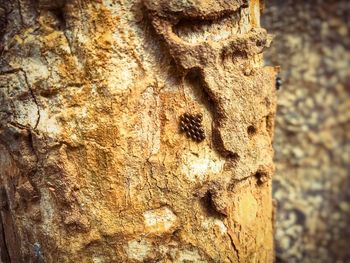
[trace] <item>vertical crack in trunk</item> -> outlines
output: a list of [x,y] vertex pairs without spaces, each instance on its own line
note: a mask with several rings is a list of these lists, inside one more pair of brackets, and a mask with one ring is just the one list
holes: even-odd
[[[8,248],[6,243],[6,239],[4,230],[4,226],[1,213],[0,211],[0,258],[2,262],[6,263],[11,261]],[[3,202],[2,199],[1,202]]]
[[27,75],[25,70],[21,68],[15,68],[17,69],[12,69],[5,71],[0,72],[0,75],[17,73],[18,72],[22,72],[24,77],[25,82],[31,96],[37,108],[37,116],[38,116],[35,124],[33,128],[34,129],[36,129],[40,121],[40,117],[41,118],[39,105],[34,92],[29,83]]
[[38,115],[35,125],[33,129],[36,129],[40,121],[41,116],[40,115],[40,111],[38,103],[35,95],[34,92],[29,83],[28,80],[26,72],[22,69],[19,69],[23,72],[26,84],[30,92],[31,96],[33,100],[36,105],[37,109],[37,115]]

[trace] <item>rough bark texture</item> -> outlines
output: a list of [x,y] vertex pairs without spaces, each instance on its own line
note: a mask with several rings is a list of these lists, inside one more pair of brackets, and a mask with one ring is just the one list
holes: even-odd
[[281,65],[281,75],[284,84],[278,94],[278,112],[276,122],[275,149],[276,175],[274,179],[274,197],[278,202],[276,229],[276,252],[281,262],[350,262],[350,230],[349,226],[350,214],[350,85],[350,3],[346,0],[328,1],[324,0],[296,1],[292,0],[270,0],[267,4],[262,20],[264,26],[275,35],[274,42],[264,55],[267,63]]
[[[159,1],[79,1],[19,0],[15,1],[1,1],[1,24],[6,25],[2,31],[0,75],[0,139],[1,227],[0,248],[2,261],[27,262],[271,262],[273,258],[271,179],[274,168],[272,160],[272,139],[275,111],[275,68],[262,68],[262,52],[269,43],[269,36],[259,25],[260,1]],[[206,139],[200,143],[191,140],[179,131],[180,116],[185,112],[202,114]]]

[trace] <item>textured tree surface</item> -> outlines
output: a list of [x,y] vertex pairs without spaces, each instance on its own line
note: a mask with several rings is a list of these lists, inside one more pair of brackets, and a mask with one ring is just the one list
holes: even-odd
[[[269,37],[259,24],[260,9],[259,1],[194,1],[147,1],[69,0],[65,1],[33,0],[6,1],[1,0],[0,121],[0,166],[1,222],[0,249],[2,262],[271,262],[273,258],[273,214],[271,194],[271,179],[274,168],[272,160],[272,138],[276,103],[275,94],[275,68],[262,68],[262,52],[269,43]],[[186,113],[203,115],[202,126],[206,135],[203,141],[193,140],[180,131],[180,117]]]

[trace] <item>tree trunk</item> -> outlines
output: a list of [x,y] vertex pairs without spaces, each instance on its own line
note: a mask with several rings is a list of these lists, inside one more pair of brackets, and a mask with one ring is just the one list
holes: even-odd
[[259,25],[260,1],[237,0],[233,1],[126,0],[122,1],[104,0],[22,0],[14,1],[0,0],[1,29],[0,94],[0,185],[1,203],[0,246],[1,262],[273,262],[273,226],[271,190],[271,177],[274,170],[271,145],[275,112],[275,68],[262,68],[262,52],[269,43],[269,36]]

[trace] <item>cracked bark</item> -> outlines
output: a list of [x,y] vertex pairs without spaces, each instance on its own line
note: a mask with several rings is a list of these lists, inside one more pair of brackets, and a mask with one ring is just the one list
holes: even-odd
[[[0,248],[1,262],[10,262],[10,259],[9,250],[6,243],[5,231],[4,230],[4,225],[3,220],[1,215],[0,217]],[[0,194],[1,194],[1,198],[0,203],[1,210],[6,209],[7,203],[6,204],[6,200],[4,197],[4,191],[5,190],[1,189]]]
[[[0,88],[0,183],[7,198],[8,210],[1,209],[0,240],[1,260],[8,262],[272,262],[273,256],[271,182],[273,171],[271,143],[275,110],[274,69],[262,67],[262,52],[269,42],[269,36],[259,25],[259,1],[146,1],[133,0],[121,2],[66,0],[68,1],[30,0],[8,1],[0,0],[0,22],[7,27],[1,33]],[[179,118],[185,112],[202,114],[206,139],[199,143],[191,140],[179,131]]]

